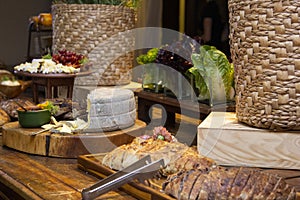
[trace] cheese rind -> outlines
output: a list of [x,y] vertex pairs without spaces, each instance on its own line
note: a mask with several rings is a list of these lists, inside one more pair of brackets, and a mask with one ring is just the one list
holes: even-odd
[[89,115],[89,125],[88,129],[100,129],[104,131],[110,131],[114,130],[123,129],[131,126],[134,125],[136,117],[136,111],[134,108],[134,110],[128,113],[118,115],[110,116],[100,116],[90,117]]
[[98,103],[107,103],[118,102],[134,98],[134,95],[132,91],[128,89],[116,88],[97,88],[94,90],[89,94],[88,95],[88,100],[89,100],[91,104]]
[[127,100],[126,100],[118,102],[98,103],[90,104],[89,116],[93,117],[96,116],[112,116],[127,113],[136,109],[135,100],[133,99],[129,99]]

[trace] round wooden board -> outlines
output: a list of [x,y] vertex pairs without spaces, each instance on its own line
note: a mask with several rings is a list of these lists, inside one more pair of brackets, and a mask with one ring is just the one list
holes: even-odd
[[13,122],[5,124],[2,128],[2,133],[3,145],[20,151],[32,154],[54,157],[72,158],[76,158],[80,155],[99,153],[105,153],[111,151],[116,147],[131,142],[135,137],[143,135],[145,132],[146,123],[139,120],[137,120],[135,124],[131,127],[124,129],[110,132],[90,133],[73,134],[73,135],[52,134],[48,131],[37,135],[30,135],[33,133],[42,130],[41,128],[21,128],[18,122]]

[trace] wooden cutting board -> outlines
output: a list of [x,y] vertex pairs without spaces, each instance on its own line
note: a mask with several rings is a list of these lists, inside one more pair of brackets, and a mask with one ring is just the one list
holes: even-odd
[[2,128],[3,141],[3,145],[23,152],[45,156],[69,158],[76,158],[80,155],[98,153],[105,153],[113,150],[114,148],[123,144],[130,143],[135,137],[144,135],[146,124],[138,119],[134,126],[121,130],[106,132],[80,133],[67,135],[57,134],[52,134],[48,131],[34,136],[32,134],[43,129],[39,128],[21,128],[18,122],[13,122],[5,124]]

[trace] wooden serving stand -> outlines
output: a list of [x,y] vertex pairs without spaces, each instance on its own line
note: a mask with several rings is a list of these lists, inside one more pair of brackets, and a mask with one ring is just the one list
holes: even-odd
[[220,165],[237,166],[261,167],[266,168],[289,169],[300,170],[300,131],[274,131],[252,127],[238,121],[234,112],[213,112],[198,126],[198,149],[200,153],[213,159]]
[[76,158],[80,155],[98,153],[105,153],[113,150],[114,148],[123,144],[130,143],[135,137],[144,135],[146,124],[138,119],[134,125],[125,129],[109,132],[87,133],[65,134],[66,135],[50,133],[49,131],[35,135],[31,134],[43,129],[39,128],[21,128],[18,122],[13,122],[5,124],[2,128],[2,145],[24,152],[32,154],[54,157],[71,158]]
[[46,97],[44,98],[49,99],[56,98],[58,95],[58,89],[56,89],[60,86],[66,86],[67,88],[67,98],[72,98],[73,91],[74,81],[76,77],[85,76],[87,76],[92,73],[90,71],[75,73],[51,73],[47,74],[39,73],[32,73],[21,71],[15,71],[15,74],[19,76],[23,76],[31,79],[32,83],[33,97],[33,102],[35,103],[39,103],[38,91],[38,87],[41,86],[45,88],[45,93]]

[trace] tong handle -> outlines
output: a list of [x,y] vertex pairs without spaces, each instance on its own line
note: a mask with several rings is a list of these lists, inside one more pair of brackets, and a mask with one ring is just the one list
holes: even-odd
[[151,159],[150,155],[147,155],[136,162],[120,171],[117,172],[99,181],[93,185],[87,188],[83,189],[82,194],[83,199],[90,199],[95,198],[95,197],[100,195],[99,190],[97,193],[98,188],[102,187],[102,185],[104,185],[116,179],[125,175],[126,173],[131,172],[139,168],[148,164],[149,163],[151,163]]
[[[145,161],[143,162],[138,161],[129,167],[122,170],[120,174],[117,173],[107,177],[89,188],[83,189],[82,194],[82,196],[83,200],[87,200],[96,198],[96,197],[109,191],[118,188],[127,183],[135,179],[145,179],[153,177],[164,163],[163,159],[155,161],[149,164],[145,163]],[[131,166],[135,166],[133,171],[129,171],[128,168],[134,168]],[[140,166],[142,163],[141,167],[136,168],[137,162]]]

